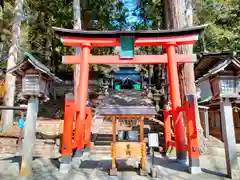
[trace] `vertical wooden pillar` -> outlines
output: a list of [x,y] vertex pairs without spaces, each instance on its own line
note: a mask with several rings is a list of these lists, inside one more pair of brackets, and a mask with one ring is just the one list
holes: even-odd
[[112,169],[116,169],[116,118],[114,115],[112,118],[112,138],[113,136],[112,143]]
[[166,153],[168,149],[172,139],[171,138],[171,118],[169,112],[165,111],[164,112],[164,139],[165,145],[164,149]]
[[146,145],[144,141],[144,116],[141,116],[140,119],[140,141],[142,145],[142,153],[141,164],[141,168],[144,170],[146,170]]
[[182,117],[182,113],[178,113],[177,108],[181,106],[181,101],[180,96],[179,85],[178,74],[176,58],[175,45],[174,43],[170,44],[166,47],[166,48],[168,59],[168,72],[170,93],[172,106],[172,116],[174,124],[174,132],[176,139],[175,141],[176,147],[177,160],[180,162],[182,161],[184,164],[186,161],[186,156],[187,158],[185,147],[185,139],[184,126]]
[[197,123],[196,125],[197,120],[196,107],[197,106],[195,103],[195,95],[189,94],[190,95],[186,95],[187,103],[186,111],[187,131],[188,150],[189,162],[189,170],[191,174],[194,174],[201,173],[200,162],[200,152],[199,147],[198,140]]
[[[76,103],[79,108],[79,113],[77,116],[75,128],[74,143],[74,144],[79,152],[84,148],[84,132],[85,132],[84,128],[86,113],[85,109],[88,95],[88,85],[89,73],[89,69],[88,58],[90,54],[90,44],[86,44],[82,45],[82,60],[80,65],[81,67],[80,76],[80,80],[78,88],[77,86],[79,98],[77,102]],[[76,154],[78,154],[77,151]]]
[[91,142],[91,134],[92,118],[92,111],[90,107],[87,107],[86,110],[86,114],[87,118],[86,116],[85,132],[85,146],[86,148],[90,148]]
[[236,141],[234,125],[233,120],[232,104],[231,103],[228,99],[225,100],[220,102],[221,119],[222,127],[222,131],[225,149],[226,160],[227,170],[227,174],[229,178],[234,178],[234,169],[239,169],[240,167],[240,166],[238,163],[237,153],[236,148]]
[[24,132],[23,148],[22,155],[22,159],[20,172],[20,176],[25,177],[31,176],[32,174],[32,165],[33,153],[36,136],[36,124],[38,111],[39,101],[37,97],[31,97],[28,101],[28,106],[26,120]]
[[65,99],[64,116],[64,124],[62,140],[62,152],[63,162],[61,163],[68,164],[71,162],[72,152],[72,143],[73,129],[74,111],[74,107],[75,103],[74,102],[74,98],[73,94],[70,93],[65,95]]
[[25,112],[23,111],[21,111],[21,118],[18,123],[19,132],[18,145],[18,153],[21,153],[22,143],[23,133],[24,131],[23,130],[25,122],[24,121],[24,116]]
[[204,114],[205,128],[205,137],[208,138],[209,136],[209,123],[208,110],[206,109],[204,109]]

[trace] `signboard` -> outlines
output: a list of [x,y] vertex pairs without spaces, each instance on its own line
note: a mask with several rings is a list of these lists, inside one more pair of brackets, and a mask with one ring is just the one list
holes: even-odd
[[151,147],[159,147],[158,133],[148,133],[148,146]]

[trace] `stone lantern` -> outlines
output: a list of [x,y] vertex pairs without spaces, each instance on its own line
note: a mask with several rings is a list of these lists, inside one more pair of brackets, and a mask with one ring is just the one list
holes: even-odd
[[22,79],[22,88],[20,93],[22,97],[28,101],[27,110],[26,120],[24,128],[24,138],[22,150],[22,164],[20,174],[20,176],[30,176],[32,172],[32,166],[31,168],[32,159],[32,155],[34,147],[36,130],[36,124],[38,112],[39,100],[44,102],[48,100],[50,83],[52,83],[55,81],[61,82],[61,80],[52,74],[49,69],[37,60],[32,54],[28,53],[24,53],[24,60],[17,64],[16,66],[9,70],[9,72],[17,77]]

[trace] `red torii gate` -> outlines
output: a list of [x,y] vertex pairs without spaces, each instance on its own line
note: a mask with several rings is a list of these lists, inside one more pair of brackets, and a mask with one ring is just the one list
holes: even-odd
[[[194,44],[198,39],[198,35],[204,30],[205,26],[189,27],[191,28],[169,30],[153,31],[107,31],[103,32],[97,31],[83,31],[59,28],[53,28],[57,35],[62,36],[61,40],[65,46],[77,46],[82,48],[82,56],[63,56],[63,63],[68,64],[80,64],[81,69],[79,87],[77,87],[79,95],[79,99],[75,102],[72,100],[66,101],[65,105],[64,126],[62,152],[63,157],[66,159],[65,163],[70,163],[73,148],[81,150],[85,147],[89,147],[90,143],[91,110],[85,107],[87,99],[88,93],[89,64],[168,64],[168,76],[172,108],[170,112],[164,115],[171,113],[174,124],[175,143],[178,160],[186,160],[186,146],[184,128],[181,112],[185,110],[189,118],[191,118],[191,123],[188,123],[189,125],[188,133],[191,133],[188,138],[189,164],[193,167],[199,167],[199,155],[196,125],[196,117],[193,108],[189,108],[189,102],[183,106],[182,106],[180,98],[179,83],[177,65],[181,63],[193,63],[194,59],[193,55],[184,55],[176,54],[175,50],[176,46]],[[162,46],[166,48],[166,54],[162,55],[144,55],[134,56],[132,51],[135,46]],[[111,46],[121,46],[123,51],[120,57],[118,56],[97,56],[91,55],[90,51],[92,47],[109,47]],[[72,143],[72,137],[74,113],[78,114],[77,115],[75,126],[74,143]],[[171,139],[167,136],[165,136],[166,146],[169,146]],[[166,123],[165,132],[170,132],[170,128]]]

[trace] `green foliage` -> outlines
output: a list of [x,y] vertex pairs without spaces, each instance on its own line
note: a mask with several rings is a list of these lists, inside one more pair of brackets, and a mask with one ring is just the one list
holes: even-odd
[[[61,60],[61,55],[70,55],[74,53],[74,49],[70,47],[64,47],[60,41],[56,37],[52,30],[52,26],[68,28],[73,28],[73,9],[72,0],[60,0],[56,1],[48,0],[24,0],[24,17],[21,28],[21,51],[32,51],[36,52],[42,57],[41,61],[56,73],[61,72],[67,72],[72,71],[72,66],[62,65]],[[138,19],[135,23],[130,25],[126,18],[130,12],[124,6],[123,1],[115,0],[81,0],[82,28],[88,30],[120,30],[125,28],[131,26],[131,29],[164,29],[164,24],[163,1],[159,0],[144,0],[138,1],[138,6],[132,13]],[[239,0],[194,0],[194,18],[195,24],[209,24],[204,36],[206,44],[206,50],[211,51],[240,50],[240,5]],[[11,42],[11,31],[13,19],[14,0],[5,0],[4,12],[0,16],[0,60],[6,59]],[[163,49],[154,47],[141,47],[136,50],[136,54],[160,54]],[[93,48],[92,53],[97,55],[108,54],[114,54],[114,50],[111,46],[107,48]],[[203,42],[199,41],[195,49],[197,52],[203,50]],[[95,69],[101,69],[101,66],[96,65]]]
[[5,1],[4,3],[4,7],[3,11],[1,8],[0,23],[0,62],[3,60],[5,60],[8,54],[8,52],[11,42],[11,32],[12,22],[13,16],[12,11],[14,8],[14,2],[12,1]]
[[237,50],[238,52],[240,49],[240,5],[239,0],[207,0],[203,1],[199,0],[195,0],[195,24],[208,24],[209,26],[206,31],[204,37],[205,37],[206,45],[207,50],[212,52],[231,51]]
[[[52,29],[52,26],[67,28],[72,29],[73,27],[73,0],[60,0],[56,1],[48,0],[24,0],[24,14],[21,29],[21,51],[29,51],[36,52],[41,57],[41,61],[56,73],[61,72],[67,72],[72,71],[72,66],[68,65],[62,65],[61,60],[61,55],[72,55],[75,50],[71,47],[64,47],[60,41],[56,37]],[[127,11],[121,1],[115,0],[81,0],[81,12],[82,28],[88,30],[114,30],[123,28],[127,24],[125,16]],[[1,21],[0,30],[0,35],[2,42],[0,47],[1,57],[1,61],[5,55],[6,57],[11,43],[11,33],[13,18],[14,0],[5,0],[4,17]],[[92,51],[93,54],[101,55],[102,54],[112,54],[114,50],[111,46],[108,48],[94,48]]]

